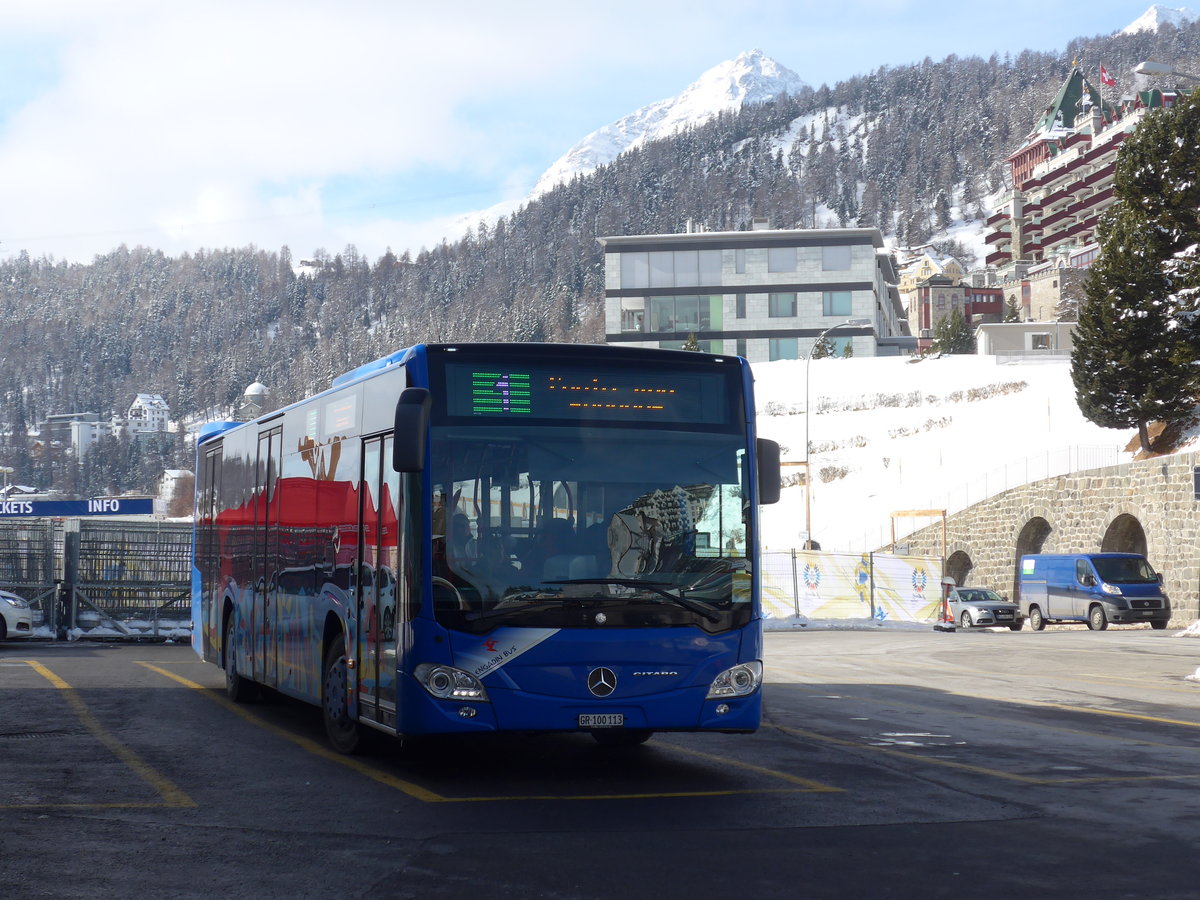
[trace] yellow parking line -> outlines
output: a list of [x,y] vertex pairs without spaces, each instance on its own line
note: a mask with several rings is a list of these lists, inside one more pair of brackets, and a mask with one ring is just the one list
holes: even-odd
[[498,796],[448,797],[383,772],[357,759],[335,752],[316,742],[266,722],[227,698],[197,683],[148,662],[138,663],[184,686],[200,691],[205,696],[251,723],[320,757],[347,767],[373,780],[427,803],[475,803],[504,801],[585,800],[688,798],[769,793],[835,792],[840,789],[764,768],[671,745],[671,750],[719,761],[784,780],[803,787],[754,790],[715,790],[617,794],[555,795],[545,794]]
[[162,804],[124,803],[90,804],[86,803],[0,805],[0,808],[159,808],[163,806],[173,808],[191,808],[197,805],[188,795],[146,763],[132,750],[114,737],[91,712],[75,690],[66,681],[37,661],[28,660],[23,661],[59,690],[88,731],[157,792],[162,799]]

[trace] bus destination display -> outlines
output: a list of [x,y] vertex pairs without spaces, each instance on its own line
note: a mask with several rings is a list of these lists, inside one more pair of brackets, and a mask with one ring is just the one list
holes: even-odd
[[525,367],[521,369],[494,366],[450,363],[446,364],[447,414],[453,417],[484,417],[558,419],[584,419],[596,421],[732,424],[729,407],[726,372],[691,372],[643,370],[616,372],[570,367]]

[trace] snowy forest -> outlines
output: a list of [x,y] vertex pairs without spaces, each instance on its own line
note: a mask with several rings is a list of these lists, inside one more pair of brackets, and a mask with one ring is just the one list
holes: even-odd
[[81,463],[62,448],[40,446],[28,433],[51,413],[123,411],[137,392],[161,393],[175,418],[191,422],[228,416],[248,383],[263,381],[275,406],[327,387],[332,376],[414,342],[451,340],[602,341],[602,236],[682,231],[688,219],[709,230],[745,230],[755,216],[768,216],[772,227],[877,226],[894,246],[912,246],[940,238],[954,216],[983,223],[989,195],[1004,187],[1006,157],[1019,146],[1076,61],[1094,78],[1101,64],[1120,76],[1123,93],[1137,88],[1128,72],[1139,60],[1155,59],[1189,72],[1200,67],[1199,23],[1181,28],[1075,40],[1060,53],[1024,52],[1015,57],[925,59],[721,115],[704,126],[646,146],[544,195],[494,223],[481,223],[453,242],[367,259],[351,245],[339,251],[220,247],[172,258],[150,247],[118,247],[85,265],[20,254],[0,263],[0,462],[15,467],[12,482],[91,495],[150,490],[163,467],[192,467],[184,440],[152,446],[111,439],[96,447]]

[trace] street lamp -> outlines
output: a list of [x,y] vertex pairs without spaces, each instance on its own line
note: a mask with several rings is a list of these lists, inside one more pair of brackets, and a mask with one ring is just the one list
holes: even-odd
[[1200,76],[1178,71],[1171,66],[1163,63],[1146,60],[1138,63],[1132,70],[1135,74],[1142,75],[1172,76],[1185,78],[1194,81],[1200,82]]
[[811,362],[814,350],[830,332],[843,327],[863,327],[872,325],[871,318],[857,317],[833,325],[821,332],[810,347],[806,359],[806,375],[805,379],[806,391],[805,414],[805,484],[806,530],[805,549],[811,549],[812,542],[811,519],[811,488],[812,480],[810,460],[811,454],[811,445],[809,433],[810,380]]

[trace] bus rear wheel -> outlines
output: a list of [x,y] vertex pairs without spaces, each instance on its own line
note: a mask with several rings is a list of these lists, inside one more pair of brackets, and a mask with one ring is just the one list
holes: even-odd
[[355,754],[363,748],[363,737],[359,725],[349,716],[348,693],[349,678],[344,635],[338,634],[331,642],[325,655],[322,686],[322,711],[326,734],[334,749],[343,754]]

